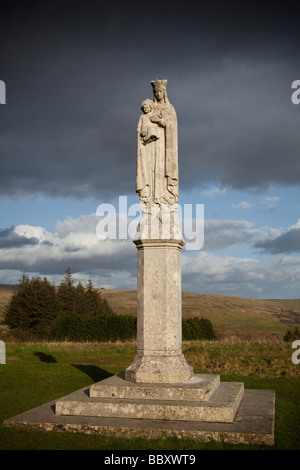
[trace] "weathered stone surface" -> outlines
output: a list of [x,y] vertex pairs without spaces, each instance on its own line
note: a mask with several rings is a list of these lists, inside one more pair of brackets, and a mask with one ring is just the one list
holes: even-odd
[[188,401],[208,401],[218,387],[220,383],[220,376],[216,374],[202,374],[194,375],[188,382],[172,384],[150,384],[136,383],[124,380],[124,373],[107,378],[90,386],[89,393],[89,397],[110,398],[121,399],[125,398],[132,399],[146,399]]
[[138,227],[135,240],[150,239],[182,239],[181,230],[178,218],[178,145],[177,118],[175,108],[170,104],[167,94],[167,80],[156,80],[151,82],[153,89],[153,101],[149,99],[144,100],[141,107],[144,114],[140,116],[137,128],[137,152],[136,191],[139,195],[142,214],[142,218]]
[[197,421],[222,422],[232,422],[242,398],[244,391],[244,387],[243,383],[232,382],[223,382],[216,390],[209,400],[203,401],[169,400],[114,398],[92,398],[82,392],[74,393],[63,399],[56,401],[55,410],[56,414],[61,415],[74,415],[125,418],[174,420]]
[[180,383],[184,381],[188,381],[192,375],[192,369],[188,364],[182,354],[171,356],[161,354],[160,356],[151,356],[145,355],[139,350],[134,360],[134,361],[129,368],[126,369],[126,380],[141,383]]
[[[211,440],[232,443],[266,444],[273,445],[274,441],[275,392],[268,390],[245,390],[244,395],[233,422],[229,423],[190,421],[184,421],[127,419],[78,416],[67,416],[55,415],[55,400],[6,420],[3,425],[7,427],[24,427],[29,430],[59,431],[75,433],[98,434],[125,439],[139,437],[147,439],[155,439],[176,437],[181,439],[188,438],[200,442],[207,442]],[[81,390],[88,395],[88,387]]]
[[143,101],[141,108],[144,114],[139,119],[137,130],[137,161],[136,184],[136,192],[139,194],[141,205],[148,205],[155,204],[159,207],[163,205],[172,205],[178,202],[178,147],[177,116],[174,108],[170,103],[167,94],[167,80],[156,80],[151,82],[153,89],[153,102],[149,99]]
[[181,251],[183,244],[182,240],[143,240],[136,243],[138,251],[137,272],[137,347],[138,351],[135,359],[131,366],[125,370],[126,380],[142,383],[174,383],[187,381],[192,377],[193,369],[187,363],[182,353],[182,316],[181,293]]

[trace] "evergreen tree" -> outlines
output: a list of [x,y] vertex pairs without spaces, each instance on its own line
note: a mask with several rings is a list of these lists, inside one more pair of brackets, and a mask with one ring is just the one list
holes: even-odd
[[75,280],[72,275],[69,267],[66,271],[64,280],[60,283],[57,294],[59,305],[60,313],[65,314],[72,314],[76,313],[76,295],[77,293],[75,284]]
[[76,287],[75,304],[75,310],[77,314],[82,315],[87,314],[86,295],[85,289],[80,281],[77,285]]
[[[102,298],[98,289],[94,287],[90,279],[84,287],[80,281],[76,286],[69,267],[57,290],[45,276],[42,280],[38,275],[30,278],[24,273],[6,309],[4,317],[5,323],[12,329],[21,331],[28,330],[40,337],[47,338],[57,335],[60,330],[64,337],[75,337],[79,340],[94,338],[120,338],[127,335],[132,335],[132,331],[135,331],[135,324],[127,323],[125,318],[115,315],[107,300]],[[128,324],[130,328],[126,334]]]
[[53,286],[45,276],[42,280],[40,277],[33,277],[30,282],[29,287],[26,292],[27,299],[30,304],[30,329],[42,336],[50,327],[57,314],[58,306],[55,286]]
[[34,333],[43,334],[50,326],[57,313],[57,303],[55,287],[45,278],[43,279],[34,275],[31,279],[24,273],[18,284],[17,290],[14,293],[5,311],[5,321],[11,329],[17,328],[22,330],[31,329]]
[[107,300],[102,298],[99,292],[98,291],[98,296],[99,294],[101,304],[100,305],[101,312],[99,313],[106,315],[110,315],[114,314],[114,312],[112,308]]
[[21,279],[20,279],[18,284],[17,289],[12,296],[5,310],[4,315],[4,320],[7,325],[12,329],[19,328],[23,328],[28,329],[30,322],[30,317],[28,313],[28,310],[25,305],[25,301],[24,296],[28,285],[30,281],[29,277],[24,273]]
[[86,312],[91,315],[94,315],[98,313],[101,313],[102,309],[102,300],[98,292],[95,288],[90,278],[86,285],[85,297],[86,301]]

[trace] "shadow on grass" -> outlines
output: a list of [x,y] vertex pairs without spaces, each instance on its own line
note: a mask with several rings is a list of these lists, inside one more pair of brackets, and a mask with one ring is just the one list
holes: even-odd
[[75,364],[71,364],[72,366],[76,368],[80,371],[83,372],[89,376],[93,381],[93,382],[97,382],[107,378],[113,375],[107,371],[106,370],[94,365]]
[[[86,374],[91,378],[93,382],[97,382],[107,378],[113,375],[107,371],[106,370],[94,365],[78,364],[73,364],[71,363],[70,365],[76,368],[80,371],[85,373]],[[37,356],[40,360],[41,362],[50,363],[58,363],[54,356],[46,354],[42,352],[34,352],[34,356]]]
[[40,361],[47,363],[57,363],[57,360],[51,355],[46,354],[42,352],[34,352],[34,356],[35,356],[39,357]]

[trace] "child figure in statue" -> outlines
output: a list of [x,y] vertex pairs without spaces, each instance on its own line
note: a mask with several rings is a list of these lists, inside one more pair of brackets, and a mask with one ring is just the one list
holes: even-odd
[[151,118],[154,114],[154,102],[149,99],[147,99],[142,102],[141,109],[145,114],[141,116],[139,125],[140,129],[140,136],[142,139],[144,145],[150,142],[158,139],[158,132],[157,125],[152,122]]

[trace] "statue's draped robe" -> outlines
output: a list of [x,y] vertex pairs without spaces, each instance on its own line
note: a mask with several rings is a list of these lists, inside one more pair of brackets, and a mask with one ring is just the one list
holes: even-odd
[[174,108],[170,103],[162,104],[156,104],[154,114],[158,114],[166,123],[165,127],[158,125],[158,139],[144,145],[143,140],[140,135],[141,125],[141,118],[137,129],[138,134],[137,139],[137,160],[136,191],[139,193],[146,188],[149,198],[148,202],[162,204],[173,204],[178,202],[178,152],[177,129],[177,116]]

